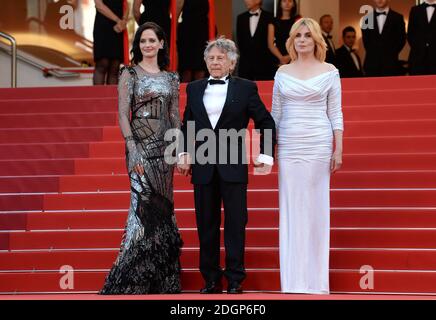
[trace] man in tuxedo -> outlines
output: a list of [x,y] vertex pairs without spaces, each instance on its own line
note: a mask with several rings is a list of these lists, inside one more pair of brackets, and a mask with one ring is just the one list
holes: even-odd
[[436,74],[436,11],[436,0],[426,0],[425,2],[417,6],[412,7],[409,18],[408,31],[408,39],[411,49],[409,57],[409,69],[411,75],[415,75]]
[[244,0],[248,11],[237,16],[237,43],[240,51],[239,76],[251,80],[273,80],[276,68],[274,64],[275,59],[268,47],[268,25],[273,23],[273,15],[270,13],[261,9],[262,0]]
[[[255,128],[260,130],[260,153],[254,165],[261,170],[270,171],[274,160],[273,156],[276,138],[274,121],[259,97],[256,84],[248,80],[230,76],[238,57],[237,48],[233,41],[224,38],[220,38],[209,43],[205,51],[205,60],[211,77],[189,83],[186,89],[187,99],[181,130],[184,136],[183,143],[179,143],[179,154],[178,171],[184,175],[192,174],[191,182],[194,186],[194,196],[196,217],[200,246],[200,271],[206,283],[199,293],[222,293],[222,276],[224,275],[228,282],[227,293],[242,293],[242,282],[246,276],[244,264],[245,236],[245,227],[248,219],[247,204],[248,167],[245,149],[245,134],[235,139],[225,137],[222,133],[245,131],[251,118],[254,122]],[[224,239],[226,254],[225,262],[226,266],[224,274],[220,266],[220,242],[221,202],[223,202],[225,219],[224,226]],[[215,147],[206,151],[205,144]],[[200,138],[200,133],[204,135],[209,134],[207,138]],[[188,146],[194,140],[194,146]],[[207,157],[206,162],[203,156]]]
[[336,50],[336,57],[337,67],[339,70],[341,77],[344,78],[362,77],[363,75],[361,62],[360,58],[353,48],[356,40],[356,31],[353,27],[349,26],[344,29],[342,33],[343,41],[343,46]]
[[390,0],[374,0],[375,6],[375,10],[369,14],[368,19],[371,15],[374,22],[373,28],[362,27],[362,32],[363,42],[366,52],[364,64],[364,70],[366,76],[376,77],[381,76],[395,76],[405,74],[399,60],[399,55],[405,44],[406,40],[405,24],[403,16],[393,10],[389,6]]
[[320,25],[322,32],[323,37],[327,45],[327,49],[325,62],[330,63],[336,65],[336,50],[334,42],[331,33],[333,29],[333,19],[331,15],[326,14],[326,15],[321,16],[320,21]]

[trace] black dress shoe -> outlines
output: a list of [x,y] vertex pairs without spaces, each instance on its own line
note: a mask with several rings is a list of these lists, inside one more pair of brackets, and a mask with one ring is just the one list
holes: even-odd
[[242,285],[240,283],[234,282],[235,283],[230,283],[227,289],[227,293],[230,294],[239,294],[243,293]]
[[223,287],[221,282],[210,282],[206,283],[205,287],[200,290],[200,293],[203,294],[221,294],[223,290]]

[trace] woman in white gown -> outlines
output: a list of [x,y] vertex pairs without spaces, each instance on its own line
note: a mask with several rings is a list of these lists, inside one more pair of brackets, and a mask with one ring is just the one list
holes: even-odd
[[[339,169],[342,163],[342,147],[343,119],[341,107],[341,85],[338,71],[333,65],[325,63],[326,47],[318,22],[304,17],[292,26],[287,45],[292,60],[290,64],[282,66],[276,73],[273,94],[272,115],[276,123],[278,139],[280,229],[280,271],[282,292],[295,293],[329,294],[330,204],[330,174]],[[333,143],[336,147],[333,153]]]

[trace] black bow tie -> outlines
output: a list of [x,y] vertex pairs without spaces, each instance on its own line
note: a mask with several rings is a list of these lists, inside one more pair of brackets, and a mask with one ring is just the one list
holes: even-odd
[[251,13],[249,12],[250,17],[255,16],[259,16],[259,13],[257,12],[255,13]]
[[432,4],[424,3],[424,5],[426,8],[431,7],[435,8],[436,10],[436,4]]
[[387,14],[384,10],[383,12],[375,12],[375,15],[376,17],[380,15],[384,15],[387,16]]
[[332,36],[331,35],[327,35],[326,38],[328,39],[332,39]]
[[221,84],[222,85],[227,83],[224,80],[210,79],[209,78],[208,83],[211,85]]

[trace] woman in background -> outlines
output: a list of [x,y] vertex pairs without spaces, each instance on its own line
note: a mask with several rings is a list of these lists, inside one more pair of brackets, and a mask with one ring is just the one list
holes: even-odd
[[179,258],[182,244],[174,213],[173,188],[173,167],[164,157],[165,151],[169,144],[164,137],[167,130],[180,127],[179,110],[179,82],[177,74],[165,71],[169,63],[168,48],[163,29],[154,23],[148,22],[139,27],[135,35],[132,48],[132,65],[121,70],[119,86],[119,124],[126,143],[126,162],[130,180],[131,198],[126,227],[118,257],[106,280],[102,294],[137,294],[160,293],[177,293],[181,291]]
[[286,48],[286,42],[289,36],[290,31],[293,25],[301,16],[297,14],[298,10],[296,0],[277,0],[277,15],[274,20],[274,24],[270,24],[268,28],[268,46],[273,55],[277,58],[276,65],[278,66],[290,63],[290,57],[288,52]]
[[302,18],[293,25],[289,39],[286,43],[292,62],[279,68],[276,74],[273,90],[272,116],[276,124],[278,139],[279,191],[280,222],[279,226],[281,291],[289,293],[329,294],[330,198],[330,175],[341,167],[342,157],[343,117],[341,107],[341,84],[338,70],[331,64],[325,63],[327,46],[323,38],[319,24],[312,19]]
[[95,69],[93,77],[93,81],[94,85],[114,84],[118,84],[118,78],[119,68],[124,56],[123,32],[126,27],[128,18],[128,9],[123,15],[123,0],[95,0],[96,12],[93,35],[94,39],[94,48],[93,52],[95,65]]
[[182,0],[182,21],[178,27],[178,34],[177,45],[178,47],[179,69],[181,76],[183,82],[189,82],[195,80],[204,78],[208,72],[204,60],[204,50],[209,39],[209,0]]

